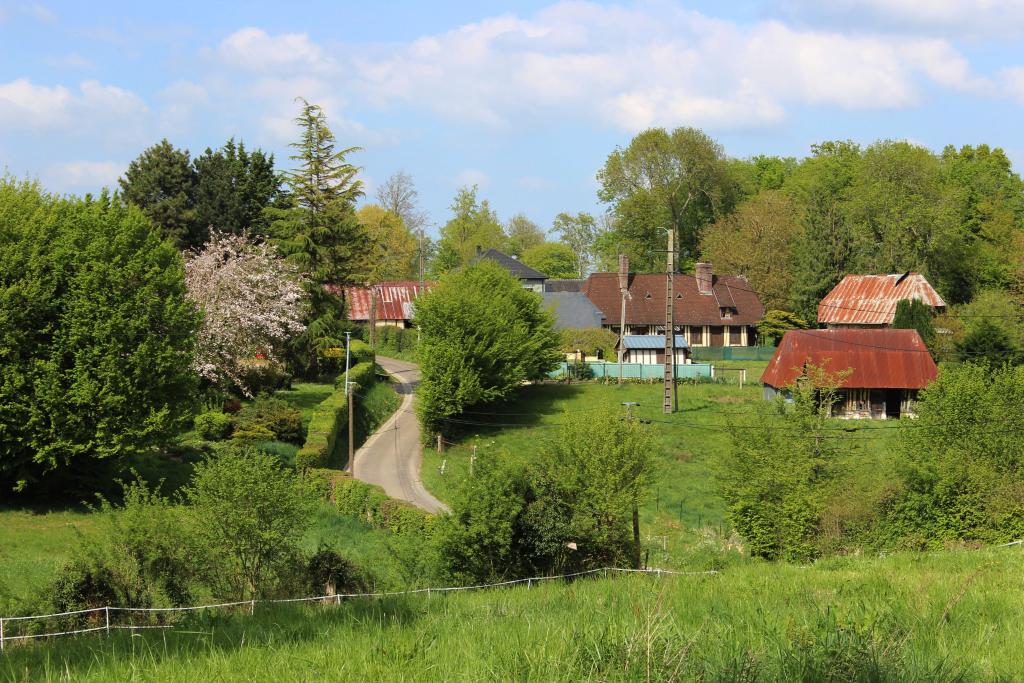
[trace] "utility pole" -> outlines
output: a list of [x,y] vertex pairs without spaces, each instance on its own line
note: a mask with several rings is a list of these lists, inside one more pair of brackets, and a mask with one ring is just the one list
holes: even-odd
[[675,261],[674,238],[674,227],[669,227],[668,234],[666,284],[665,350],[664,363],[664,387],[663,412],[667,414],[674,412],[677,404],[677,389],[675,379],[674,309],[674,277]]
[[351,332],[346,331],[345,380],[345,389],[348,406],[349,420],[349,426],[348,430],[349,438],[348,459],[347,468],[350,473],[354,475],[354,444],[353,425],[354,421],[353,412],[353,395],[349,378],[350,352]]
[[623,373],[624,343],[626,321],[626,302],[628,294],[628,281],[629,277],[628,268],[628,258],[625,254],[619,253],[619,273],[618,277],[621,301],[620,318],[620,327],[618,357],[618,385],[622,385]]
[[[632,508],[632,519],[634,550],[634,561],[636,570],[641,568],[640,557],[640,553],[641,545],[638,506],[637,502],[634,500]],[[632,407],[641,405],[637,402],[624,402],[621,404],[627,407],[627,421],[632,422],[633,418]]]
[[370,288],[370,293],[371,299],[370,303],[369,320],[368,333],[370,346],[375,348],[376,328],[377,306],[377,286],[371,283]]

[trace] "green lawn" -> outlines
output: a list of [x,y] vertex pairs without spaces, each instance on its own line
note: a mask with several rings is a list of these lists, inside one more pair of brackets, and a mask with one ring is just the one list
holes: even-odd
[[1024,665],[1024,630],[1018,617],[1024,605],[1019,548],[831,560],[807,567],[753,563],[710,576],[631,576],[475,592],[345,602],[342,606],[258,606],[255,614],[197,615],[174,631],[117,632],[11,648],[0,660],[0,680],[105,681],[116,680],[459,681],[945,681],[1019,680]]
[[[557,436],[557,426],[565,411],[588,411],[600,405],[620,406],[624,402],[639,403],[633,413],[641,419],[650,419],[658,447],[659,473],[652,497],[641,512],[652,560],[657,557],[664,566],[675,566],[690,561],[692,546],[713,533],[721,546],[729,544],[723,505],[716,489],[716,467],[731,446],[731,424],[747,415],[763,398],[760,384],[748,384],[741,389],[735,384],[681,384],[678,391],[679,411],[667,416],[661,411],[661,384],[616,384],[585,383],[572,385],[546,384],[521,388],[515,400],[499,407],[481,407],[461,418],[470,422],[497,423],[504,426],[466,426],[462,432],[444,435],[452,443],[441,456],[432,448],[425,448],[422,477],[426,487],[443,500],[448,500],[459,481],[468,476],[473,444],[481,455],[488,453],[525,464],[538,457],[543,440]],[[896,433],[892,422],[836,421],[836,428],[843,428],[841,452],[849,471],[865,475],[852,477],[857,481],[882,482],[892,467],[891,447]]]

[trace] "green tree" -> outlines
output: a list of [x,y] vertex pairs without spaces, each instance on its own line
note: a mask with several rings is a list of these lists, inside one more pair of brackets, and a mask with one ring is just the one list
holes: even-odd
[[445,420],[458,416],[468,406],[507,399],[523,381],[542,379],[559,362],[558,337],[553,328],[553,318],[541,305],[541,298],[526,289],[496,262],[483,260],[470,266],[445,275],[436,287],[417,301],[414,319],[422,334],[418,349],[422,378],[418,394],[417,409],[425,438],[437,433],[446,425]]
[[274,157],[258,149],[250,153],[242,142],[236,143],[232,137],[218,150],[207,149],[193,161],[196,179],[195,198],[195,209],[198,235],[206,242],[210,226],[222,233],[238,234],[246,231],[256,234],[266,234],[266,220],[264,209],[271,206],[280,189],[280,181],[274,170]]
[[526,250],[523,254],[521,259],[523,263],[545,274],[550,278],[572,278],[578,275],[578,263],[577,256],[568,245],[557,243],[542,243]]
[[510,254],[516,257],[522,257],[527,250],[545,243],[545,234],[537,225],[522,213],[518,213],[510,218],[506,227],[507,241]]
[[892,327],[898,329],[916,329],[929,349],[934,349],[935,339],[935,330],[932,309],[918,299],[900,300],[897,304]]
[[762,320],[758,323],[757,328],[759,342],[764,345],[777,345],[787,331],[795,329],[806,329],[810,327],[807,322],[793,313],[783,310],[768,310]]
[[590,213],[581,212],[574,215],[564,212],[558,214],[553,221],[551,232],[559,235],[561,242],[569,247],[575,255],[577,264],[576,268],[578,277],[583,278],[587,276],[595,256],[596,244],[599,231],[594,217]]
[[21,488],[46,476],[59,479],[58,485],[89,488],[110,474],[107,467],[120,467],[129,456],[148,453],[185,424],[197,383],[191,368],[199,314],[186,298],[183,261],[179,252],[160,236],[140,209],[112,202],[106,195],[91,201],[59,199],[45,194],[33,183],[0,182],[0,353],[0,477],[6,485]]
[[271,229],[281,251],[303,271],[310,305],[309,317],[305,333],[296,338],[294,361],[298,371],[307,374],[319,372],[324,351],[342,346],[345,324],[343,301],[323,285],[350,282],[361,268],[361,260],[368,251],[366,234],[356,216],[354,203],[363,194],[361,181],[356,178],[358,169],[345,158],[359,148],[336,149],[335,138],[329,127],[323,109],[302,99],[301,113],[295,120],[301,131],[300,139],[291,146],[297,151],[290,158],[298,163],[298,168],[284,175],[290,190],[289,196],[269,211],[269,217],[274,219]]
[[418,279],[418,245],[415,237],[406,226],[399,215],[376,204],[367,204],[357,211],[358,220],[365,230],[369,239],[370,250],[365,259],[365,274],[361,279],[371,283],[386,280]]
[[801,214],[795,202],[779,191],[765,190],[741,205],[731,214],[707,227],[701,241],[702,258],[713,263],[718,272],[745,276],[767,308],[782,308],[788,304],[793,279],[792,264],[793,245],[799,235]]
[[161,231],[162,235],[172,240],[176,246],[183,249],[201,246],[204,242],[205,226],[199,223],[195,204],[197,176],[191,163],[188,151],[175,149],[166,138],[145,151],[130,163],[124,175],[119,181],[122,199],[139,207]]
[[1015,344],[1005,329],[994,321],[987,319],[982,319],[969,328],[962,339],[956,345],[957,350],[963,361],[984,362],[997,366],[1005,363],[1016,364],[1021,362],[1021,348]]
[[[495,248],[501,250],[508,248],[506,236],[496,214],[491,209],[487,200],[478,201],[477,194],[478,190],[476,185],[460,188],[450,208],[453,214],[452,218],[441,228],[439,252],[446,254],[443,261],[446,265],[451,261],[450,254],[454,253],[458,258],[458,266],[470,263],[475,256],[477,246],[482,249]],[[434,271],[439,274],[443,272],[435,264]]]
[[618,148],[610,154],[598,176],[601,187],[598,193],[600,201],[611,204],[616,217],[614,243],[628,253],[637,271],[661,267],[666,242],[662,228],[672,228],[677,235],[676,244],[682,262],[697,257],[699,237],[702,229],[724,210],[734,191],[722,147],[699,129],[678,127],[670,132],[662,128],[652,128],[637,134],[626,148]]
[[286,579],[300,553],[300,543],[315,511],[317,498],[311,487],[290,470],[282,468],[276,457],[253,448],[234,446],[197,465],[191,482],[183,494],[192,507],[192,528],[206,581],[213,588],[216,598],[241,600],[264,597]]

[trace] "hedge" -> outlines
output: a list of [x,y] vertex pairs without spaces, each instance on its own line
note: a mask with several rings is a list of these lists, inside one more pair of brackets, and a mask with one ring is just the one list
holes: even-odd
[[[337,380],[338,388],[315,408],[310,419],[305,443],[296,455],[295,464],[302,469],[327,466],[338,453],[339,444],[347,433],[348,415],[348,404],[344,384],[344,373]],[[349,369],[349,381],[355,383],[357,391],[368,389],[375,382],[375,365],[371,349],[370,360],[362,361]],[[361,349],[359,354],[366,354]]]
[[433,517],[426,512],[403,501],[390,498],[381,488],[349,477],[334,480],[334,496],[337,509],[343,514],[362,519],[375,528],[385,529],[397,534],[411,533],[419,535],[428,535],[432,532]]

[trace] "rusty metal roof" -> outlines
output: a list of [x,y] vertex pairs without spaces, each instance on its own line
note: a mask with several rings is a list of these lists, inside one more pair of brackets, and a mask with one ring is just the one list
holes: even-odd
[[919,389],[928,385],[937,375],[937,368],[917,330],[893,329],[841,329],[823,330],[791,330],[786,333],[761,378],[764,384],[778,388],[791,384],[802,374],[805,364],[813,364],[832,373],[852,369],[852,373],[841,386],[845,388],[886,388]]
[[371,287],[357,286],[331,287],[332,291],[341,294],[346,302],[348,320],[354,321],[369,321],[371,308],[372,290],[376,290],[376,319],[382,321],[412,320],[412,304],[419,295],[429,290],[434,283],[427,282],[422,285],[417,281],[385,281]]
[[893,321],[898,301],[905,299],[917,299],[934,308],[943,308],[947,305],[921,273],[910,272],[903,274],[875,275],[847,275],[820,303],[818,309],[818,321],[823,324],[876,325],[890,325]]

